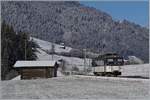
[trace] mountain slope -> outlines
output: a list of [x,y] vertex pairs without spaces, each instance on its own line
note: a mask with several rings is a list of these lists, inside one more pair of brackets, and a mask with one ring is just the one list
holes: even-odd
[[149,50],[148,52],[149,45],[148,41],[149,41],[148,29],[145,28],[125,20],[121,22],[114,21],[111,16],[104,12],[94,9],[95,8],[86,7],[82,5],[78,2],[69,1],[61,2],[53,2],[55,1],[47,2],[49,1],[42,2],[26,1],[22,2],[16,1],[18,2],[11,1],[13,2],[2,2],[2,20],[6,20],[6,23],[10,24],[15,27],[15,30],[19,31],[19,30],[32,33],[32,36],[45,40],[58,43],[63,42],[67,45],[74,48],[78,48],[81,49],[86,48],[89,50],[96,52],[116,52],[126,57],[129,55],[133,55],[138,57],[145,61],[145,62],[149,62],[148,61]]

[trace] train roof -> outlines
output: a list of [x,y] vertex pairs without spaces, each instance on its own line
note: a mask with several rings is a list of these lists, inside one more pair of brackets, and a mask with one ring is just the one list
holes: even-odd
[[119,58],[122,59],[123,59],[123,57],[116,53],[105,53],[107,54],[100,55],[96,58],[94,59],[103,59],[114,58],[118,58],[119,60]]

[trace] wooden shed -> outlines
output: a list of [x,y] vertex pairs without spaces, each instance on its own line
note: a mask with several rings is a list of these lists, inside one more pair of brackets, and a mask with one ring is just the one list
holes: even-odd
[[21,79],[33,79],[42,78],[46,78],[57,77],[57,71],[58,65],[56,61],[17,61],[14,66],[14,68],[16,68],[19,72],[21,76]]

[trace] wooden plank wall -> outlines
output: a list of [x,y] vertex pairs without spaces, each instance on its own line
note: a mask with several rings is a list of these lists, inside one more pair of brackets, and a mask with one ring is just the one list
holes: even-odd
[[50,78],[54,76],[54,68],[48,68],[44,67],[46,68],[25,68],[21,69],[21,79],[31,79],[44,78]]

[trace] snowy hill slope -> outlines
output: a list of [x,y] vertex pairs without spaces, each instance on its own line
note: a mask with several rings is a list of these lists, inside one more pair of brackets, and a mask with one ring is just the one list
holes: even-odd
[[[134,76],[132,77],[136,76],[145,77],[149,77],[149,70],[150,64],[142,64],[138,65],[126,65],[121,67],[122,69],[122,76]],[[74,57],[69,57],[57,55],[53,55],[53,59],[59,61],[57,60],[64,59],[67,63],[67,69],[70,70],[71,70],[71,68],[75,66],[79,68],[81,70],[83,70],[84,66],[84,60],[80,58]],[[45,51],[42,51],[45,50],[47,50],[51,49],[51,43],[46,41],[41,40],[36,38],[33,38],[34,41],[39,44],[40,47],[42,48],[37,50],[40,52],[37,52],[38,60],[52,60],[52,55],[47,54]],[[65,50],[65,49],[60,48],[61,46],[62,45],[55,44],[56,50],[56,52],[64,52],[68,52],[73,48],[67,47],[66,46],[66,51]],[[87,65],[87,67],[90,67],[91,65],[91,59],[86,59]],[[42,50],[41,49],[42,49],[44,49]]]
[[[48,51],[46,50],[51,50],[52,46],[52,44],[53,43],[49,42],[35,38],[33,38],[34,41],[38,44],[39,44],[42,49]],[[67,47],[65,49],[61,48],[62,46],[63,45],[54,44],[55,46],[55,52],[68,52],[73,48]]]
[[[84,59],[75,57],[69,57],[58,55],[53,55],[53,60],[59,61],[57,60],[64,59],[66,62],[68,71],[69,70],[71,70],[71,68],[76,66],[77,67],[81,70],[83,70],[84,66]],[[46,53],[45,51],[50,50],[51,50],[51,47],[52,43],[45,41],[35,38],[32,39],[42,48],[37,50],[40,52],[37,52],[38,59],[36,60],[52,60],[52,55]],[[59,52],[57,53],[64,52],[68,52],[73,48],[67,47],[65,49],[61,48],[61,45],[55,44],[54,43],[55,47],[55,52]],[[91,66],[91,59],[86,59],[87,64],[86,62],[87,67],[90,66]]]

